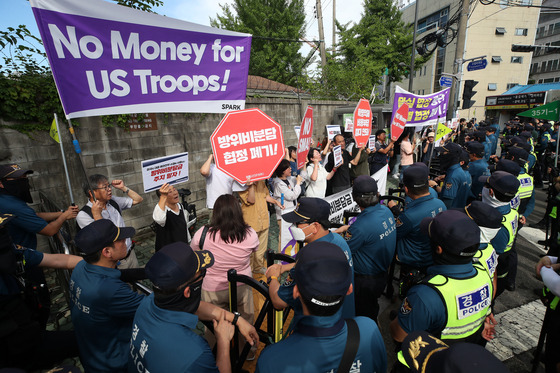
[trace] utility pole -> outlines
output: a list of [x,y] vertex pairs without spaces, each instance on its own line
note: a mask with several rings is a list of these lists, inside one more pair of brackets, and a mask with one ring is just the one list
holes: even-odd
[[321,0],[317,0],[316,3],[316,8],[318,21],[319,33],[320,50],[321,62],[321,66],[324,68],[326,65],[326,56],[325,41],[324,36],[323,21],[321,4]]
[[458,29],[454,65],[454,73],[458,79],[454,79],[450,94],[450,96],[453,100],[452,105],[448,105],[451,112],[446,116],[450,119],[453,118],[457,110],[457,105],[462,78],[462,69],[466,39],[468,16],[470,4],[470,0],[462,0],[462,5],[460,17],[458,23]]
[[336,34],[335,30],[336,24],[336,0],[334,0],[332,1],[333,5],[333,13],[332,32],[332,54],[334,57],[335,52],[336,40]]

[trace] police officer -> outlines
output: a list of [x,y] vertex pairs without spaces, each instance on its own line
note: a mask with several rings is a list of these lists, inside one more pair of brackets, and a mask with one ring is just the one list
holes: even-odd
[[[254,327],[236,313],[231,313],[209,303],[201,301],[201,287],[207,269],[213,265],[214,259],[211,252],[204,250],[194,250],[185,242],[177,242],[165,246],[153,255],[146,265],[146,273],[154,286],[154,293],[144,299],[140,305],[134,317],[128,357],[128,372],[174,372],[231,371],[229,353],[235,325],[250,344],[258,343],[258,336]],[[217,353],[215,359],[207,342],[194,332],[199,319],[212,321],[217,342]]]
[[535,208],[535,201],[534,182],[533,177],[528,174],[526,166],[529,155],[525,150],[513,145],[507,152],[506,158],[516,162],[520,169],[517,177],[520,182],[520,186],[518,192],[519,200],[519,204],[516,209],[517,209],[520,215],[520,222],[522,225],[526,224],[526,220]]
[[517,193],[520,184],[518,178],[504,171],[496,171],[489,177],[481,176],[480,181],[486,180],[486,184],[482,192],[482,201],[487,204],[497,209],[502,215],[502,226],[497,234],[491,242],[498,255],[498,264],[497,271],[498,279],[496,297],[498,297],[506,288],[508,280],[510,254],[517,232],[519,216],[517,212],[511,208],[510,201]]
[[485,268],[471,261],[478,250],[480,242],[480,230],[475,222],[459,211],[449,210],[439,214],[434,218],[426,218],[422,220],[421,229],[429,236],[434,254],[434,266],[428,268],[428,276],[419,284],[410,289],[399,310],[398,317],[391,322],[390,329],[393,339],[400,343],[412,331],[421,330],[429,332],[449,344],[461,341],[483,343],[482,334],[486,318],[490,313],[493,288],[491,279]]
[[[445,174],[430,182],[430,186],[433,186],[438,193],[440,198],[444,203],[447,208],[462,208],[466,205],[466,201],[470,193],[470,188],[467,187],[467,181],[464,172],[461,167],[460,162],[460,157],[462,153],[462,149],[458,144],[450,143],[436,149],[439,153],[441,172]],[[437,182],[443,180],[443,187],[437,186]]]
[[[329,231],[329,225],[330,204],[324,200],[319,198],[301,198],[295,210],[289,213],[283,214],[282,218],[293,225],[289,228],[295,240],[297,241],[309,243],[317,241],[333,243],[339,247],[344,253],[351,268],[353,267],[352,255],[350,249],[342,236]],[[269,293],[275,309],[283,309],[289,306],[293,308],[295,317],[302,316],[302,309],[301,304],[298,300],[293,298],[293,288],[296,284],[294,280],[294,263],[291,264],[274,264],[267,269],[266,276],[269,280]],[[354,295],[353,292],[347,296],[342,311],[344,319],[356,316]],[[289,271],[289,278],[283,284],[279,283],[281,274]]]
[[470,173],[472,180],[471,192],[472,196],[476,199],[480,198],[480,194],[482,190],[484,184],[478,181],[478,178],[483,175],[489,176],[490,174],[488,167],[488,163],[483,159],[484,153],[484,146],[480,143],[476,141],[473,141],[466,143],[466,149],[469,154],[470,161],[468,171]]
[[[352,271],[342,250],[334,244],[322,241],[314,241],[304,247],[299,251],[294,269],[294,278],[296,282],[293,291],[293,297],[298,298],[303,307],[304,317],[299,320],[295,326],[294,333],[281,342],[269,346],[264,349],[257,363],[256,372],[262,373],[277,372],[331,372],[338,371],[345,352],[345,345],[351,341],[357,342],[358,346],[354,356],[348,356],[348,371],[375,372],[385,372],[387,368],[386,352],[383,339],[375,322],[365,317],[357,317],[343,321],[340,310],[347,294],[352,293]],[[350,324],[354,325],[358,332],[353,333]]]
[[420,221],[426,217],[433,217],[446,209],[445,204],[440,200],[432,196],[429,191],[428,180],[429,176],[427,166],[426,168],[422,162],[421,166],[415,163],[403,172],[403,180],[405,193],[412,200],[405,207],[403,212],[396,218],[397,234],[397,258],[400,264],[401,270],[401,274],[408,272],[414,269],[424,272],[427,267],[433,264],[431,248],[429,238],[420,232]]
[[352,190],[352,196],[361,211],[353,225],[340,227],[337,232],[347,231],[350,237],[347,242],[352,254],[355,276],[355,287],[356,315],[369,317],[376,320],[379,310],[378,299],[385,287],[386,283],[387,272],[394,256],[397,236],[395,222],[392,214],[388,207],[379,204],[379,195],[376,181],[370,177],[362,175],[355,179]]
[[497,261],[498,257],[496,252],[491,243],[491,241],[500,230],[502,221],[502,214],[496,209],[480,201],[474,201],[463,210],[467,216],[473,220],[478,225],[481,232],[480,237],[480,244],[479,249],[473,258],[473,262],[481,264],[489,274],[493,281],[494,292],[496,290],[497,274],[496,276]]
[[6,227],[8,223],[16,217],[11,214],[0,214],[0,367],[20,368],[30,371],[51,368],[56,363],[68,358],[78,356],[78,351],[74,331],[46,331],[41,319],[40,310],[44,305],[36,292],[37,284],[30,280],[27,274],[28,270],[35,267],[44,267],[64,269],[73,269],[82,258],[72,255],[43,253],[35,250],[14,245]]

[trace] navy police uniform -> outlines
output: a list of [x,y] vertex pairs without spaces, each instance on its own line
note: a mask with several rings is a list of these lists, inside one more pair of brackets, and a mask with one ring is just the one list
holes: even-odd
[[[476,252],[480,239],[480,229],[471,219],[459,211],[449,210],[441,213],[434,218],[424,218],[421,224],[422,231],[427,233],[443,252],[435,255],[436,264],[428,269],[428,276],[418,285],[412,287],[401,305],[396,322],[407,333],[418,330],[423,330],[441,338],[448,343],[463,341],[479,342],[486,317],[490,312],[493,288],[491,280],[484,267],[472,264],[472,257]],[[441,256],[446,256],[446,262],[457,262],[452,264],[441,264],[436,261]]]
[[257,363],[256,372],[262,373],[283,372],[332,372],[337,371],[342,359],[350,333],[346,323],[355,323],[359,332],[351,337],[358,338],[359,344],[356,354],[352,357],[350,371],[357,372],[370,372],[385,373],[387,368],[386,352],[383,339],[375,321],[365,317],[357,317],[345,321],[341,316],[340,308],[350,287],[352,272],[347,259],[338,246],[324,241],[314,241],[304,247],[299,251],[294,269],[294,275],[299,293],[298,298],[308,305],[306,315],[299,319],[292,334],[278,343],[266,347],[261,354]]
[[386,284],[387,271],[394,256],[397,236],[395,220],[391,211],[384,205],[378,204],[364,209],[347,231],[351,236],[347,243],[351,251],[354,265],[356,291],[356,314],[370,317],[376,320],[379,309],[377,301]]

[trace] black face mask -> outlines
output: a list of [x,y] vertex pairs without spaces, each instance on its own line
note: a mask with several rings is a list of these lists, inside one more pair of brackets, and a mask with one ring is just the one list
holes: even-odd
[[20,199],[28,203],[32,203],[33,201],[30,191],[30,186],[28,178],[18,178],[20,179],[8,180],[2,180],[3,188],[4,193],[11,195]]
[[169,310],[185,312],[193,314],[197,311],[200,304],[203,278],[188,285],[190,288],[190,294],[189,298],[185,298],[184,294],[184,290],[171,294],[159,294],[155,293],[154,298],[155,303],[158,307]]

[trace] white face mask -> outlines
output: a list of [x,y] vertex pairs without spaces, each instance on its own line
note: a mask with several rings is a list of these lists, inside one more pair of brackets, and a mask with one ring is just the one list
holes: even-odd
[[305,235],[305,233],[302,228],[297,228],[297,226],[295,225],[291,225],[289,228],[290,231],[293,237],[296,241],[306,241],[304,240],[312,234]]
[[490,195],[490,189],[486,187],[483,187],[481,195],[482,197],[482,202],[493,207],[499,207],[510,204],[508,203],[510,202],[502,202],[496,199],[494,196]]
[[500,228],[479,227],[481,232],[480,237],[480,243],[490,243],[491,240],[496,236],[500,229]]

